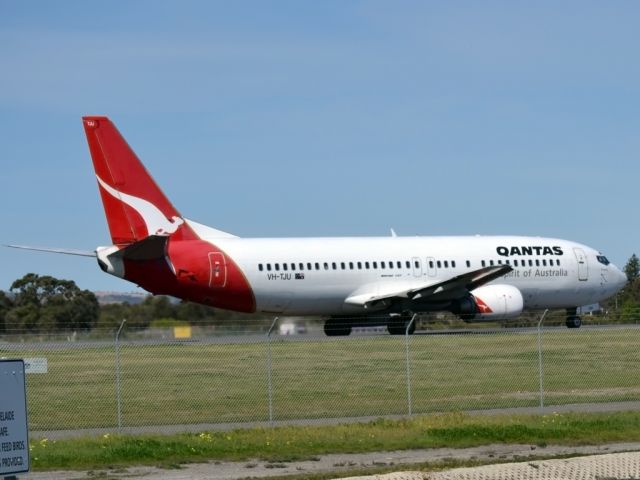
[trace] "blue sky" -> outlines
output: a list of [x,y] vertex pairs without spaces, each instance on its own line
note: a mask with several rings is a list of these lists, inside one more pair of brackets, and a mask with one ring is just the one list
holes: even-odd
[[[391,226],[401,235],[516,234],[569,238],[600,249],[621,266],[638,248],[638,153],[640,149],[640,64],[638,57],[640,14],[639,2],[232,1],[207,1],[19,2],[0,0],[0,203],[0,242],[88,249],[110,243],[80,119],[83,114],[109,115],[179,210],[189,218],[244,236],[387,235]],[[133,291],[135,286],[102,273],[91,259],[22,252],[0,247],[0,290],[29,271],[75,280],[83,289]]]

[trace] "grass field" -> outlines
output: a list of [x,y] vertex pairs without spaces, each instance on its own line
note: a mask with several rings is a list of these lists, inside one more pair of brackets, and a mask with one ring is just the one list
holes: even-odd
[[[569,445],[599,445],[615,442],[637,442],[640,438],[640,412],[617,412],[608,414],[573,414],[470,416],[460,413],[417,417],[400,421],[378,420],[364,424],[328,426],[244,429],[227,432],[206,432],[172,435],[105,435],[56,441],[45,438],[32,439],[30,446],[31,465],[34,470],[114,468],[145,464],[176,468],[182,463],[224,460],[240,461],[259,460],[271,462],[285,462],[304,459],[313,459],[325,454],[377,452],[439,447],[458,448],[492,444]],[[377,473],[363,471],[359,474]],[[328,479],[336,476],[324,475]],[[104,478],[95,471],[97,477]]]
[[[121,344],[121,382],[123,426],[132,426],[264,421],[269,419],[268,372],[268,347],[264,339],[257,338],[256,342],[213,343],[137,344],[125,340]],[[272,340],[272,371],[273,413],[276,420],[331,417],[376,416],[408,413],[406,349],[404,337],[376,336],[330,339],[302,336],[294,341],[277,337]],[[410,338],[410,364],[413,413],[539,405],[539,380],[537,338],[536,332],[518,332],[465,335],[418,335]],[[47,357],[48,373],[27,376],[30,430],[49,430],[117,426],[115,347],[102,344],[80,346],[25,344],[24,348],[0,348],[0,357]],[[640,400],[640,328],[615,328],[611,329],[548,329],[542,337],[545,404]]]

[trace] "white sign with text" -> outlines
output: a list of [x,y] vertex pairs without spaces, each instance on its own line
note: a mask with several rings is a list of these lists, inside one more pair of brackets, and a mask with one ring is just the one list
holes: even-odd
[[25,376],[25,365],[23,360],[0,360],[0,476],[29,472],[29,450]]

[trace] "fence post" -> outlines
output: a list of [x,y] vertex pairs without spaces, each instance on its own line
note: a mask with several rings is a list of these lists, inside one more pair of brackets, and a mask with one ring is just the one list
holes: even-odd
[[538,355],[539,377],[540,404],[541,413],[543,413],[544,407],[544,372],[543,368],[542,345],[542,340],[541,336],[542,332],[542,324],[545,317],[548,311],[548,309],[543,312],[538,323],[537,330]]
[[271,335],[279,318],[280,317],[275,317],[268,331],[267,337],[268,345],[268,360],[267,364],[268,374],[268,396],[269,418],[269,422],[273,427],[273,401],[272,378],[272,360],[271,339]]
[[405,332],[406,361],[407,383],[408,407],[408,416],[412,416],[412,401],[411,380],[410,357],[409,332],[412,326],[415,321],[417,314],[414,314],[409,322],[406,327]]
[[117,412],[118,432],[120,432],[122,428],[122,420],[121,397],[120,367],[119,337],[124,325],[127,319],[123,319],[116,333],[115,338],[116,364],[116,390],[117,408]]

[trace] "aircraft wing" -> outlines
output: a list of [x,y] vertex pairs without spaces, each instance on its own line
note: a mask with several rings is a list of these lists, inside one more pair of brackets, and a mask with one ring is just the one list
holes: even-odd
[[360,292],[347,298],[344,303],[374,310],[385,308],[391,305],[394,300],[427,301],[438,302],[452,300],[463,297],[467,293],[512,271],[512,267],[508,265],[498,265],[486,267],[459,275],[446,280],[422,285],[408,289],[372,294],[365,292]]

